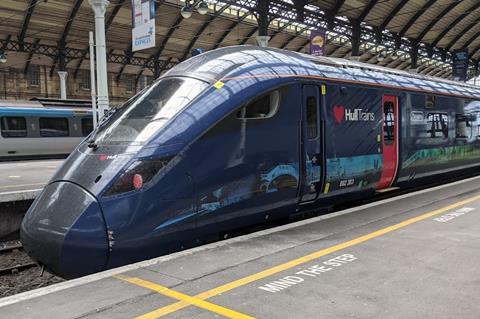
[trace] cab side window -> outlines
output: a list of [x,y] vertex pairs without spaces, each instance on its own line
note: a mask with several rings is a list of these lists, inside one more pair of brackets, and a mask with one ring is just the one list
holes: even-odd
[[279,90],[276,90],[264,95],[263,95],[249,103],[240,109],[237,113],[237,119],[264,119],[273,117],[277,113],[280,102],[281,95]]

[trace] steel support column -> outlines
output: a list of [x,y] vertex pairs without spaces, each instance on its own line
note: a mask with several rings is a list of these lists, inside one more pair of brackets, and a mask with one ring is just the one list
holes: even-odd
[[259,46],[266,47],[268,46],[268,42],[270,38],[268,34],[268,27],[270,23],[269,12],[269,0],[258,0],[256,8],[257,14],[258,31],[257,42]]
[[105,115],[109,108],[108,85],[107,60],[105,37],[105,13],[106,9],[109,4],[109,0],[88,0],[95,14],[95,34],[96,50],[97,72],[97,79],[98,109],[100,118]]
[[412,41],[411,44],[411,49],[409,53],[411,58],[410,69],[415,69],[415,71],[418,67],[418,56],[419,46],[418,42]]
[[360,46],[361,34],[360,21],[355,19],[351,19],[352,29],[352,36],[351,41],[352,51],[351,56],[354,57],[358,57],[360,54]]

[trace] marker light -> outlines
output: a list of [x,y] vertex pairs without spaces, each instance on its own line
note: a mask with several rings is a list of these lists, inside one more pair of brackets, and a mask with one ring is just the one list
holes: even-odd
[[147,183],[151,181],[154,176],[169,163],[173,156],[165,157],[165,158],[149,160],[138,160],[133,163],[113,184],[106,192],[105,196],[115,195],[142,189]]
[[143,179],[142,175],[138,174],[134,174],[132,180],[133,187],[138,190],[139,189],[143,187]]

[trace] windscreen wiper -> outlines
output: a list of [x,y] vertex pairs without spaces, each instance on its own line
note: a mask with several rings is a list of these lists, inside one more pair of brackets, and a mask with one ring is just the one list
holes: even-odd
[[96,142],[97,133],[101,126],[103,126],[113,114],[114,114],[121,108],[116,108],[114,107],[108,110],[110,111],[100,120],[98,125],[95,131],[92,136],[89,140],[87,145],[88,147],[93,149],[94,150],[98,149],[98,145]]

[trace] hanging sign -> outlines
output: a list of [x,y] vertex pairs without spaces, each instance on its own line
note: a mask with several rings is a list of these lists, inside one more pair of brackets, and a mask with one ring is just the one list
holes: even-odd
[[467,49],[457,50],[456,50],[452,53],[453,65],[453,77],[458,80],[462,81],[466,81],[467,77],[468,65],[469,64],[468,47]]
[[318,30],[311,31],[310,38],[310,54],[316,56],[324,56],[325,54],[326,42],[326,30],[324,29],[316,29]]
[[154,0],[131,0],[132,8],[132,51],[136,51],[153,47],[155,46],[155,9]]

